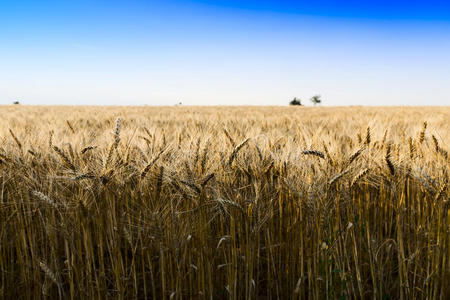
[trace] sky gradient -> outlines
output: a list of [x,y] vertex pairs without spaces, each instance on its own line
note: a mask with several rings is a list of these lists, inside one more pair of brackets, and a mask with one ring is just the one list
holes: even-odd
[[325,105],[450,105],[450,4],[443,1],[319,1],[300,4],[295,1],[138,1],[19,1],[0,2],[0,104],[9,104],[16,100],[26,104],[165,105],[181,102],[185,105],[285,105],[295,96],[310,104],[308,99],[315,94],[321,94]]

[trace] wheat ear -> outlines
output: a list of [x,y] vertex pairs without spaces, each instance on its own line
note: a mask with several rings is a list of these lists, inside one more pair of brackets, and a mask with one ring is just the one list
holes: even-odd
[[351,183],[351,187],[353,187],[357,181],[363,177],[368,173],[370,169],[368,168],[366,168],[364,169],[357,174],[353,179]]
[[22,145],[21,143],[17,137],[11,129],[9,129],[9,131],[15,142],[19,148],[21,151],[22,149]]
[[422,130],[419,135],[419,143],[422,144],[424,142],[427,125],[427,122],[425,121],[422,125]]
[[208,175],[203,179],[203,180],[201,184],[202,187],[205,187],[207,184],[215,175],[216,174],[212,173]]
[[228,162],[229,165],[231,165],[237,154],[245,144],[247,144],[250,139],[251,138],[246,138],[245,140],[235,147],[230,156]]
[[112,160],[113,155],[115,148],[116,150],[115,145],[115,143],[112,143],[109,148],[108,154],[104,163],[104,169],[108,169],[107,168]]
[[67,120],[66,119],[66,123],[73,134],[75,134],[75,131],[71,123]]
[[141,174],[141,178],[144,178],[147,174],[150,169],[153,165],[160,157],[164,150],[161,150],[147,165],[142,171]]
[[53,200],[41,192],[37,191],[33,191],[33,195],[34,195],[51,206],[56,209],[58,208],[58,204]]
[[301,152],[303,153],[301,154],[306,155],[311,155],[319,157],[323,159],[325,159],[325,155],[321,152],[316,150],[305,150]]
[[60,157],[67,166],[74,171],[76,170],[76,168],[64,152],[64,151],[56,146],[53,146],[53,149]]
[[115,139],[114,142],[114,146],[115,150],[117,148],[120,141],[120,133],[121,123],[121,119],[119,116],[116,121],[116,126],[114,134]]
[[371,140],[371,136],[370,127],[367,127],[366,135],[365,144],[368,145],[370,144]]
[[223,130],[226,136],[233,147],[236,147],[235,141],[233,139],[230,134],[227,130],[227,129],[224,128]]
[[82,153],[80,154],[85,154],[86,152],[94,149],[95,148],[97,147],[95,146],[90,146],[83,148],[80,152]]
[[364,148],[362,148],[358,149],[353,155],[351,155],[348,161],[348,165],[349,165],[360,156],[361,153],[363,152]]
[[395,173],[395,169],[393,164],[391,160],[391,144],[388,144],[386,153],[385,158],[386,163],[390,171],[391,175],[394,175]]
[[51,130],[49,132],[49,138],[48,145],[49,143],[49,148],[53,148],[53,138],[54,132],[55,131]]
[[444,193],[447,188],[447,183],[448,182],[444,183],[442,187],[439,190],[435,197],[435,201],[437,201],[440,197],[444,195]]
[[337,182],[337,180],[338,180],[347,173],[348,173],[348,170],[346,170],[337,174],[333,177],[330,179],[329,184],[330,186],[334,184],[333,183]]
[[415,144],[414,146],[414,142],[412,138],[413,137],[409,137],[408,141],[409,147],[410,159],[413,160],[415,155],[416,149]]
[[200,194],[201,193],[201,189],[195,184],[191,182],[182,180],[180,180],[181,183],[189,187],[194,190],[198,193]]

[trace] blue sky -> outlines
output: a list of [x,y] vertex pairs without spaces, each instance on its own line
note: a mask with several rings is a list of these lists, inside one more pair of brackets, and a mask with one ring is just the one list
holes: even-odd
[[171,105],[181,101],[184,105],[242,105],[285,105],[295,96],[305,101],[315,94],[321,94],[325,105],[450,105],[450,4],[443,1],[318,1],[311,2],[283,1],[19,1],[0,1],[0,104],[8,104],[17,99],[26,104]]

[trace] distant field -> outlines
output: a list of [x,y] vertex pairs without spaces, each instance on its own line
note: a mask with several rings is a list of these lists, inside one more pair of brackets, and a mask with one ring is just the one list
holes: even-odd
[[42,298],[81,299],[92,298],[175,299],[450,299],[450,206],[449,177],[450,107],[343,107],[337,108],[267,107],[39,107],[0,105],[0,298]]

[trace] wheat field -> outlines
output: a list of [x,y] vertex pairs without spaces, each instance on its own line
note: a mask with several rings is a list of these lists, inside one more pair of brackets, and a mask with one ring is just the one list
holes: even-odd
[[330,108],[280,107],[112,107],[0,106],[0,298],[35,299],[393,299],[450,299],[450,230],[449,175],[450,107],[352,107]]

